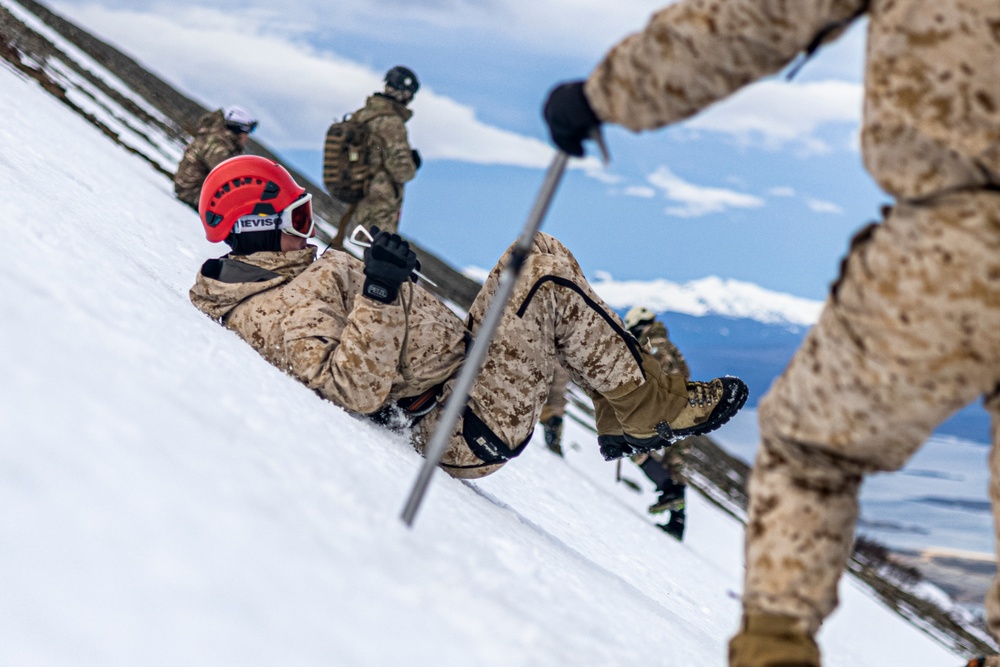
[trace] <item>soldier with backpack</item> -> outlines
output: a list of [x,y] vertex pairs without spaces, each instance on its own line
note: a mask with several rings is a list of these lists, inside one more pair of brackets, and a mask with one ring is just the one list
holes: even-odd
[[332,124],[327,133],[324,149],[323,183],[333,197],[350,205],[342,220],[332,246],[342,248],[343,240],[360,224],[392,232],[398,229],[405,183],[411,180],[422,163],[418,151],[410,147],[405,124],[413,114],[407,107],[420,86],[415,74],[406,67],[395,66],[385,74],[385,89],[369,97],[363,108]]
[[195,139],[188,145],[179,163],[174,179],[174,188],[176,197],[197,211],[202,185],[209,172],[222,162],[232,157],[242,154],[250,133],[256,129],[257,121],[250,113],[240,106],[233,105],[203,115],[200,119]]

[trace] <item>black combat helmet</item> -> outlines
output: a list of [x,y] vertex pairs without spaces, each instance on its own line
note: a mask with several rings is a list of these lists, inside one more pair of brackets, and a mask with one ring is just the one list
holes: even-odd
[[407,92],[412,95],[416,93],[419,88],[419,82],[414,72],[406,67],[400,66],[395,66],[386,73],[384,81],[387,86],[396,90]]

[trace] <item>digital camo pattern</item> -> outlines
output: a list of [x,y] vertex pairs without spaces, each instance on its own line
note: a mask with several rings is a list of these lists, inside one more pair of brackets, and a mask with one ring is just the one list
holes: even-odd
[[[762,445],[751,481],[750,523],[747,528],[746,611],[791,615],[813,632],[836,605],[836,584],[848,556],[857,512],[857,488],[863,473],[900,467],[944,417],[983,394],[996,423],[998,400],[991,397],[1000,379],[1000,299],[997,295],[1000,196],[987,193],[1000,182],[1000,2],[987,0],[685,0],[656,13],[645,30],[620,42],[589,77],[584,91],[599,117],[639,132],[686,118],[748,83],[783,68],[823,30],[867,8],[869,16],[862,139],[865,164],[881,187],[903,202],[882,225],[856,239],[843,278],[793,362],[760,405]],[[1000,584],[995,584],[987,599],[988,622],[993,635],[1000,633]],[[1000,500],[1000,457],[995,443],[991,460],[994,513]]]
[[[1000,67],[1000,4],[994,0],[870,0],[862,143],[866,166],[881,187],[898,198],[921,198],[949,188],[1000,183]],[[586,81],[585,93],[600,119],[638,131],[655,128],[689,117],[744,85],[783,68],[825,27],[849,18],[864,8],[865,0],[685,0],[657,12],[642,32],[632,35],[614,47]]]
[[[644,383],[643,374],[625,339],[622,321],[593,291],[569,249],[552,237],[541,232],[536,238],[487,355],[483,368],[471,392],[470,403],[478,416],[509,446],[514,447],[524,441],[533,430],[549,391],[555,366],[562,364],[575,383],[588,393],[626,394]],[[490,473],[502,466],[473,467],[481,463],[466,446],[457,446],[461,440],[457,428],[452,440],[455,445],[445,455],[442,466],[456,477],[479,477]],[[510,255],[509,248],[486,280],[470,311],[471,330],[475,334],[496,291],[500,274]],[[438,415],[434,414],[419,425],[426,439],[433,431]]]
[[447,379],[462,362],[465,350],[463,323],[439,301],[419,287],[401,290],[412,302],[407,321],[402,300],[386,305],[361,296],[364,279],[362,262],[347,253],[332,250],[314,262],[315,247],[301,251],[261,253],[233,258],[274,271],[291,268],[290,275],[276,286],[272,282],[227,284],[199,274],[190,295],[194,305],[233,330],[271,363],[289,373],[326,398],[350,411],[366,415],[399,398],[417,395]]
[[[227,282],[199,274],[189,294],[194,305],[238,334],[268,360],[336,404],[357,413],[368,414],[400,398],[411,397],[444,382],[442,401],[446,399],[465,355],[466,326],[449,309],[418,286],[404,286],[396,303],[384,304],[361,296],[364,279],[362,263],[345,252],[331,251],[314,261],[315,248],[292,252],[267,252],[224,259],[264,269],[261,282]],[[620,319],[593,294],[572,254],[554,238],[539,233],[470,397],[471,408],[507,444],[513,448],[529,435],[540,413],[555,366],[562,363],[580,387],[593,392],[627,393],[643,383],[643,375],[627,343]],[[458,425],[441,465],[453,475],[478,478],[497,469],[501,465],[484,466],[466,445]],[[474,334],[496,289],[498,276],[507,255],[488,278],[470,312]],[[421,448],[435,428],[440,411],[433,411],[415,428],[415,443]],[[221,275],[247,275],[247,271],[232,271]]]
[[[639,343],[658,361],[664,373],[683,375],[686,379],[690,379],[690,372],[682,354],[669,338],[666,328],[662,323],[654,320],[641,334],[638,338]],[[561,367],[557,367],[554,372],[552,382],[540,419],[543,423],[552,416],[564,416],[567,402],[567,391],[570,378],[568,373]]]
[[564,417],[568,398],[567,394],[570,377],[567,371],[557,364],[553,372],[553,377],[547,397],[540,416],[540,421],[544,423],[554,416],[560,417]]
[[[900,205],[889,211],[883,224],[870,226],[858,235],[817,325],[810,331],[792,362],[758,406],[762,443],[750,482],[745,603],[747,610],[798,617],[813,632],[837,604],[836,584],[849,556],[858,509],[857,496],[862,474],[900,469],[939,424],[958,409],[982,396],[993,420],[990,493],[995,517],[1000,519],[1000,454],[997,446],[1000,397],[1000,193],[951,194],[924,205]],[[1000,593],[995,582],[986,600],[988,626],[994,635],[1000,634]]]
[[639,343],[644,347],[657,359],[663,372],[669,374],[682,374],[686,379],[690,379],[690,371],[683,355],[679,349],[670,339],[665,325],[661,322],[655,320],[642,330],[638,337]]
[[210,171],[227,159],[242,154],[243,150],[235,134],[227,128],[222,111],[218,110],[203,116],[199,121],[197,135],[184,151],[174,178],[175,193],[178,198],[197,210],[202,186]]
[[375,226],[384,231],[397,232],[404,193],[404,184],[415,177],[416,168],[404,123],[412,117],[412,111],[394,100],[382,94],[374,94],[367,99],[365,107],[358,112],[356,117],[367,124],[370,132],[368,157],[372,176],[366,196],[358,205],[348,224],[345,238],[349,238],[355,227],[360,224],[368,228]]

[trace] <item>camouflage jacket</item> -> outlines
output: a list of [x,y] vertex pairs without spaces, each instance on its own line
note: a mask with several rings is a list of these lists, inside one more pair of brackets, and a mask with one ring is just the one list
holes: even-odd
[[[293,252],[262,252],[247,256],[229,256],[205,262],[189,295],[194,306],[234,331],[270,362],[336,404],[356,413],[369,414],[400,398],[417,395],[450,377],[464,360],[466,327],[454,313],[420,287],[407,284],[394,304],[383,304],[361,296],[364,279],[362,262],[345,252],[328,252],[316,261],[314,246]],[[407,313],[402,298],[413,299]]]
[[866,10],[869,16],[862,139],[866,166],[882,188],[899,199],[917,199],[948,190],[1000,185],[1000,35],[1000,2],[992,0],[684,0],[655,13],[646,28],[615,46],[590,76],[584,90],[598,117],[636,131],[659,127],[689,117],[746,84],[783,68],[825,29]]
[[412,116],[412,111],[394,100],[382,94],[374,94],[367,99],[365,107],[357,112],[356,119],[366,123],[370,132],[368,157],[372,175],[372,179],[368,187],[368,195],[402,202],[403,184],[413,179],[417,168],[412,156],[405,124]]
[[686,379],[690,379],[690,371],[683,355],[670,339],[665,325],[656,319],[650,324],[644,328],[638,336],[638,341],[656,358],[664,372],[683,375]]
[[181,159],[174,177],[174,189],[177,197],[197,209],[202,185],[209,172],[216,166],[225,160],[241,154],[243,150],[235,134],[227,129],[221,109],[204,115],[200,120],[196,137],[186,149]]

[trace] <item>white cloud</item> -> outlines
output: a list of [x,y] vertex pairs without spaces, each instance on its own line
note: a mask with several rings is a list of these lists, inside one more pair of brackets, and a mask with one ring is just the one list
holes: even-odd
[[768,190],[768,194],[772,196],[781,197],[791,197],[795,196],[796,192],[794,188],[786,186],[780,186],[778,187],[774,187]]
[[622,195],[644,198],[653,198],[656,194],[656,190],[651,187],[645,186],[629,186],[623,190]]
[[[91,5],[73,10],[74,17],[109,39],[129,46],[128,51],[144,62],[155,63],[158,72],[212,108],[233,103],[241,104],[257,115],[261,123],[258,131],[262,140],[278,150],[317,149],[331,120],[360,107],[368,95],[382,87],[382,72],[326,51],[316,50],[288,33],[276,32],[270,24],[253,13],[234,13],[202,8],[182,8],[167,15],[124,10],[114,11]],[[465,162],[541,168],[549,165],[555,150],[543,141],[479,121],[473,108],[437,93],[425,84],[413,102],[414,117],[408,124],[412,144],[427,158],[451,159]],[[594,160],[579,160],[572,163],[575,168],[593,168]]]
[[678,204],[664,209],[667,214],[679,217],[697,217],[713,213],[718,213],[733,208],[758,208],[764,205],[765,201],[759,197],[721,188],[699,186],[685,181],[677,176],[667,166],[662,166],[646,178],[649,183],[664,192],[666,198]]
[[[296,0],[293,13],[285,5],[264,0],[215,0],[210,4],[223,16],[256,16],[274,29],[299,33],[353,35],[377,39],[384,43],[405,43],[416,44],[446,41],[470,50],[501,42],[530,53],[566,55],[596,59],[627,34],[641,30],[654,12],[669,4],[672,0],[618,0],[612,4],[601,0],[442,0],[354,0],[332,4],[327,0]],[[168,15],[206,5],[205,0],[97,0],[103,5]],[[96,0],[60,0],[55,8],[72,7],[72,13],[81,13],[75,8],[93,5]]]
[[607,185],[615,185],[620,183],[625,179],[621,176],[616,174],[612,174],[608,169],[597,157],[591,156],[580,159],[575,159],[571,161],[570,165],[575,166],[583,170],[586,175],[598,181]]
[[825,125],[835,124],[857,126],[860,121],[863,93],[862,84],[835,80],[805,83],[786,82],[772,79],[759,82],[738,92],[730,98],[714,105],[685,123],[687,129],[726,133],[736,137],[741,141],[774,149],[791,146],[804,153],[826,153],[834,149],[818,135],[818,130]]
[[613,308],[626,308],[640,303],[657,312],[677,312],[697,316],[715,314],[738,318],[749,318],[768,323],[784,323],[808,326],[816,323],[824,302],[797,297],[786,293],[772,291],[747,282],[710,276],[682,284],[662,279],[647,281],[615,281],[608,272],[595,272],[596,277],[592,284],[596,292]]
[[807,198],[806,201],[807,206],[814,212],[835,214],[842,215],[844,212],[840,206],[832,202],[813,198]]

